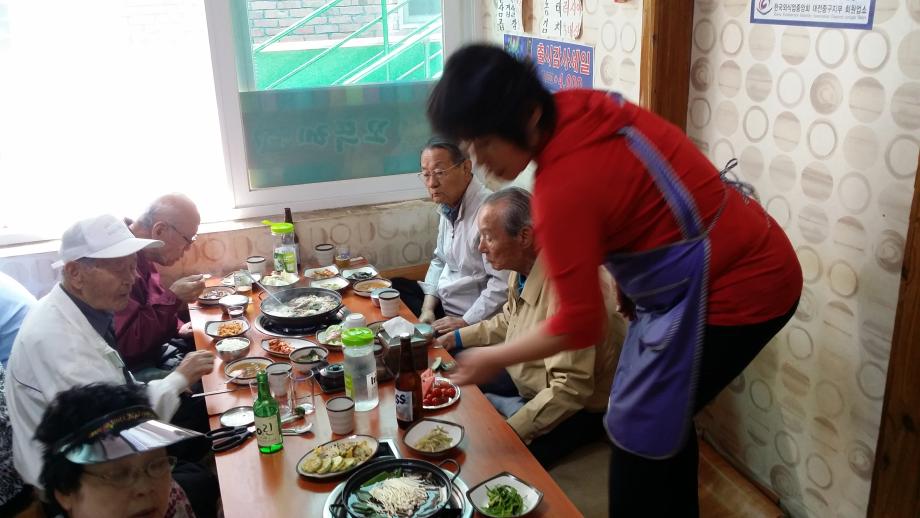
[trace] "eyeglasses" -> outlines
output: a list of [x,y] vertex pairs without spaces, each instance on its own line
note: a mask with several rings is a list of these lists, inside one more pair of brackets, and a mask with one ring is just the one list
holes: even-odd
[[84,469],[83,473],[101,480],[108,485],[121,489],[128,489],[134,486],[144,473],[150,479],[159,479],[169,474],[175,466],[177,461],[176,457],[170,456],[158,458],[150,462],[140,470],[126,468],[106,473],[97,473]]
[[173,230],[181,237],[187,242],[187,246],[191,246],[197,240],[197,235],[194,235],[190,238],[186,236],[180,231],[172,224],[168,222],[163,222]]
[[422,171],[417,174],[418,178],[424,183],[428,183],[432,178],[439,181],[451,170],[463,164],[466,161],[461,161],[445,169],[436,169],[429,172],[427,171]]

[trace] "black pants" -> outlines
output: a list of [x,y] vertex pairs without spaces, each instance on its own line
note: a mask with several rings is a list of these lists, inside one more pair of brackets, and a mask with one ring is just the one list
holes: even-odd
[[[582,410],[560,423],[548,433],[534,439],[528,447],[530,451],[543,467],[548,469],[583,445],[596,441],[604,437],[603,418],[603,413],[593,413]],[[521,396],[508,371],[503,369],[499,374],[489,381],[478,386],[482,392],[506,397]],[[457,357],[462,361],[462,351]]]
[[[688,434],[686,444],[671,458],[655,460],[638,456],[613,445],[610,466],[609,493],[609,511],[612,518],[659,516],[690,518],[699,516],[698,499],[698,444],[694,426],[691,422],[692,431]],[[795,312],[798,301],[785,315],[761,323],[742,326],[706,326],[694,412],[703,408],[743,371],[775,334],[781,330]]]
[[605,436],[603,421],[603,413],[593,413],[582,410],[560,423],[547,434],[534,439],[528,447],[530,451],[545,469],[549,469],[562,459],[583,446],[599,440]]
[[[392,288],[400,292],[400,297],[403,303],[418,317],[421,313],[424,301],[425,295],[417,281],[404,278],[391,278]],[[435,317],[439,319],[446,316],[439,301],[434,310]]]

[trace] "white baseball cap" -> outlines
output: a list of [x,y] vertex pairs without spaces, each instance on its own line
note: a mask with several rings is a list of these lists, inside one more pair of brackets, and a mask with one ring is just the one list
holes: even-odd
[[128,256],[146,248],[158,248],[164,246],[164,241],[136,238],[129,230],[124,221],[112,215],[107,214],[79,221],[65,231],[61,240],[61,246],[59,251],[60,259],[51,265],[54,269],[62,267],[65,263],[83,258],[116,258]]

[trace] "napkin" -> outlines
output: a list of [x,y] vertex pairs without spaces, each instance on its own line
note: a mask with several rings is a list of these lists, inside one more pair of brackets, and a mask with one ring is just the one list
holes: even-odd
[[414,334],[415,329],[414,325],[402,317],[398,317],[398,316],[387,321],[383,324],[383,328],[390,337],[396,338],[404,333],[408,333],[410,336]]

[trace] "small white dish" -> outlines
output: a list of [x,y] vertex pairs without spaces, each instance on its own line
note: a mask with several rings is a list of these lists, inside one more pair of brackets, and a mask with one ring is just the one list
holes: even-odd
[[272,272],[271,274],[264,277],[260,280],[260,284],[271,291],[278,291],[277,288],[285,288],[295,284],[299,281],[299,277],[296,274],[287,272]]
[[[292,352],[302,348],[316,346],[315,343],[305,339],[291,338],[286,337],[280,338],[266,337],[261,342],[261,348],[270,355],[279,357],[288,358]],[[271,343],[273,340],[283,341],[291,348],[291,352],[287,353],[282,353],[271,349]]]
[[339,269],[334,265],[306,269],[303,273],[303,277],[316,281],[324,279],[328,279],[339,275]]
[[[250,328],[248,321],[244,319],[229,319],[231,320],[213,321],[207,322],[205,325],[205,333],[212,338],[219,339],[234,336],[239,336],[245,334]],[[220,334],[221,327],[232,323],[240,323],[240,332]]]
[[423,405],[423,410],[437,410],[451,406],[459,401],[461,393],[459,386],[449,379],[444,377],[436,376],[432,388],[449,386],[453,388],[455,393],[453,397],[449,398],[446,402],[436,405]]
[[355,294],[364,297],[371,297],[372,291],[379,289],[391,289],[392,283],[390,280],[378,277],[362,281],[358,281],[353,284],[353,290]]
[[502,485],[511,487],[516,490],[523,500],[523,512],[512,515],[504,515],[515,518],[527,515],[539,505],[543,497],[543,493],[528,483],[507,472],[503,472],[471,488],[467,493],[467,498],[476,510],[484,516],[491,518],[497,518],[496,514],[490,514],[487,509],[488,501],[488,490]]
[[[406,432],[403,438],[404,444],[415,453],[426,456],[437,457],[445,456],[462,442],[465,434],[464,428],[460,425],[453,422],[429,418],[423,418],[412,425]],[[450,443],[434,451],[420,449],[417,444],[433,430],[439,427],[450,437]]]
[[375,267],[369,265],[359,268],[345,269],[341,271],[341,276],[352,282],[358,282],[370,279],[378,276],[379,274]]
[[209,287],[206,287],[198,297],[198,301],[200,305],[218,305],[221,298],[235,294],[236,290],[231,286],[213,286]]
[[[341,325],[332,325],[321,331],[316,334],[317,341],[321,344],[333,348],[340,349],[343,347],[343,343],[341,339],[341,333],[345,328]],[[336,336],[334,338],[330,335]]]
[[300,374],[307,374],[316,367],[322,366],[328,357],[329,351],[324,347],[311,344],[310,346],[300,348],[296,349],[290,353],[290,358],[291,364],[296,372]]
[[219,299],[218,303],[226,310],[232,307],[242,307],[244,311],[247,310],[250,299],[247,295],[239,294],[230,294]]
[[310,287],[315,288],[329,289],[335,291],[341,291],[349,286],[349,282],[341,277],[336,276],[325,279],[317,280],[312,280],[310,283]]
[[232,427],[243,426],[248,426],[254,424],[254,414],[251,406],[239,406],[227,410],[220,415],[219,421],[222,426],[228,426]]
[[[376,438],[368,435],[355,434],[339,439],[330,441],[315,447],[298,460],[296,469],[299,475],[315,479],[324,479],[340,477],[356,469],[372,459],[379,447],[379,443]],[[349,456],[353,456],[357,447],[363,449],[353,462],[342,463],[344,457],[338,454],[352,450]],[[315,466],[315,462],[320,459],[329,459],[334,461],[339,456],[338,463],[327,462],[319,471],[309,469]],[[335,465],[334,470],[331,465]]]
[[230,382],[241,385],[248,385],[256,382],[257,370],[263,370],[273,363],[271,359],[264,357],[245,357],[225,364],[224,369],[224,374],[228,377]]

